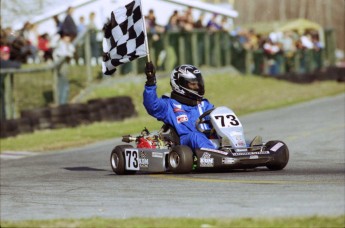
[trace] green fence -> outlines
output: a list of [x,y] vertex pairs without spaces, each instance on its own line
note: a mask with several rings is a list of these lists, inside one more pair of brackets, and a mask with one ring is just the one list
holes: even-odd
[[[269,59],[262,50],[247,50],[242,47],[236,39],[225,32],[215,32],[211,33],[204,30],[199,31],[187,32],[172,32],[160,34],[158,40],[149,35],[149,43],[151,58],[159,70],[166,71],[170,71],[177,65],[186,63],[195,65],[200,67],[204,66],[219,67],[231,65],[243,73],[257,74],[260,75],[268,73],[273,61],[277,67],[276,74],[295,73],[305,73],[312,72],[325,66],[335,65],[335,59],[334,55],[335,47],[335,43],[333,30],[326,31],[325,35],[326,39],[326,47],[320,51],[308,50],[299,50],[294,53],[280,53]],[[130,72],[138,73],[142,73],[145,60],[145,58],[120,66],[119,74],[126,74]]]

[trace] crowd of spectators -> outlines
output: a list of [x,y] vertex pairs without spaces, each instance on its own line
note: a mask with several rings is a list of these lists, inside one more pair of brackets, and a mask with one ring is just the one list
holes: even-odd
[[7,47],[10,51],[10,59],[22,63],[50,63],[64,57],[77,57],[78,54],[72,44],[73,40],[77,37],[78,34],[85,31],[85,29],[89,29],[91,34],[91,49],[93,57],[99,57],[100,54],[99,49],[99,44],[96,37],[99,29],[95,26],[94,18],[95,20],[95,13],[91,12],[89,15],[89,23],[85,25],[85,17],[82,15],[76,23],[73,17],[74,8],[69,6],[62,21],[59,15],[55,15],[52,19],[56,27],[54,34],[46,32],[40,34],[37,28],[37,24],[26,22],[20,30],[14,31],[11,27],[1,28],[1,32],[0,47]]
[[267,68],[259,70],[260,74],[277,75],[283,72],[290,72],[295,71],[294,67],[296,54],[299,54],[299,73],[305,73],[307,67],[304,56],[309,49],[313,55],[313,59],[315,62],[316,70],[320,70],[322,65],[321,60],[321,51],[323,47],[320,41],[318,32],[314,30],[308,30],[301,34],[296,30],[292,30],[281,32],[272,32],[266,35],[257,34],[254,29],[239,29],[235,31],[230,32],[234,38],[235,42],[238,42],[237,48],[240,49],[261,52],[267,60]]
[[[202,11],[197,18],[197,20],[194,20],[192,7],[188,7],[185,11],[180,12],[175,10],[170,17],[166,25],[158,25],[156,22],[156,18],[153,10],[151,9],[146,17],[146,21],[147,31],[152,34],[154,40],[158,40],[161,33],[168,32],[186,32],[198,30],[203,30],[211,32],[220,31],[228,32],[232,36],[231,45],[234,50],[239,52],[248,51],[261,51],[267,60],[267,69],[261,69],[259,72],[271,75],[276,75],[280,73],[280,69],[282,64],[285,72],[293,71],[294,58],[299,51],[311,50],[315,53],[320,53],[323,47],[320,41],[318,32],[314,30],[307,30],[302,34],[297,31],[273,32],[269,34],[260,34],[255,31],[255,29],[237,28],[233,28],[232,22],[228,18],[215,13],[207,20],[205,20],[205,15]],[[321,68],[321,55],[317,55],[320,57],[316,61],[317,69]],[[305,63],[302,57],[300,68],[301,73],[303,73]],[[284,57],[284,63],[280,60]]]
[[[300,34],[295,31],[287,31],[283,33],[272,33],[268,35],[257,34],[254,29],[233,28],[232,21],[226,17],[216,14],[212,14],[209,19],[205,18],[206,14],[201,11],[196,18],[196,12],[193,12],[193,8],[189,7],[180,12],[176,10],[168,17],[166,25],[157,24],[154,10],[151,8],[145,18],[148,33],[152,34],[153,41],[160,40],[160,35],[166,32],[188,32],[196,30],[203,30],[211,32],[218,31],[224,31],[229,33],[233,37],[231,45],[233,49],[238,51],[245,50],[262,50],[268,61],[268,74],[274,75],[278,73],[279,63],[277,56],[282,56],[286,59],[285,64],[286,71],[291,70],[293,64],[292,60],[298,50],[313,50],[317,53],[323,48],[319,40],[318,34],[313,31],[308,31],[304,34]],[[18,31],[14,31],[9,27],[5,28],[1,28],[1,37],[0,46],[5,46],[9,47],[11,54],[11,59],[22,63],[43,62],[48,62],[53,61],[60,57],[68,56],[77,60],[79,56],[83,56],[83,48],[79,48],[76,52],[71,46],[71,43],[79,33],[89,29],[90,33],[91,51],[93,59],[99,60],[101,56],[101,43],[98,37],[99,31],[95,23],[95,12],[90,13],[87,24],[84,16],[80,16],[77,24],[73,18],[73,8],[69,7],[66,12],[65,18],[61,21],[58,15],[53,17],[56,27],[56,34],[50,35],[47,33],[39,34],[36,25],[29,22],[25,23],[22,29]]]
[[179,10],[174,10],[172,14],[169,17],[168,21],[166,25],[160,25],[156,23],[156,17],[153,9],[150,9],[148,15],[145,16],[146,21],[147,31],[153,34],[163,33],[167,31],[171,32],[192,31],[196,29],[207,29],[211,31],[227,30],[230,27],[228,26],[229,22],[227,17],[222,17],[218,14],[214,13],[210,19],[205,24],[205,13],[201,12],[196,21],[194,18],[193,11],[193,7],[189,7],[182,12],[177,11]]

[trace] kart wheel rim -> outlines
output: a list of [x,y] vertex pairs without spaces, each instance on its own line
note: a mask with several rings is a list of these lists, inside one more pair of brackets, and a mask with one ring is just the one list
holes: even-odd
[[180,158],[180,156],[175,152],[171,152],[169,161],[171,166],[171,167],[176,168],[179,166]]
[[115,153],[112,155],[111,164],[114,169],[117,169],[119,162],[119,158],[117,154]]

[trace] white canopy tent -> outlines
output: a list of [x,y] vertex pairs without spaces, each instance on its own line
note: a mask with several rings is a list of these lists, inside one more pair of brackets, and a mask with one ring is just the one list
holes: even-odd
[[[54,26],[52,19],[53,15],[64,15],[68,7],[71,6],[75,8],[75,12],[73,17],[77,23],[80,16],[83,15],[87,19],[90,12],[96,12],[98,28],[101,28],[111,11],[130,2],[132,0],[76,0],[72,1],[68,0],[60,0],[57,5],[51,5],[42,13],[32,12],[32,15],[25,15],[25,17],[15,17],[17,20],[10,21],[7,26],[11,26],[15,30],[20,29],[26,21],[37,24],[42,25],[40,29],[41,34],[42,32],[54,33],[54,31],[50,31]],[[153,9],[156,15],[158,24],[165,25],[167,22],[169,17],[173,12],[175,10],[183,10],[189,6],[198,11],[206,12],[210,14],[214,13],[231,18],[234,18],[238,16],[238,12],[232,9],[231,5],[217,5],[203,2],[200,0],[142,0],[143,12],[146,15],[150,9]],[[199,13],[194,12],[195,19]]]
[[[189,1],[183,0],[162,0],[164,1],[180,5],[194,7],[192,8],[197,9],[203,11],[212,13],[216,13],[220,15],[229,17],[234,18],[238,17],[238,12],[230,8],[228,8],[220,7],[220,6],[208,3],[202,2],[198,0],[187,0]],[[141,0],[143,1],[145,0]]]

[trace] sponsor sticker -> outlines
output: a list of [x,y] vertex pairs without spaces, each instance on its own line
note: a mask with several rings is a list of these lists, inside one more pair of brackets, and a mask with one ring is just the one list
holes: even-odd
[[149,164],[149,160],[146,158],[140,158],[139,161],[139,166],[142,168],[148,168]]
[[270,154],[270,152],[268,151],[261,151],[259,152],[242,152],[232,153],[234,157],[235,156],[241,156],[256,155],[261,155]]
[[206,148],[201,148],[201,150],[212,152],[224,155],[228,155],[228,152],[223,151],[219,150],[212,149]]
[[163,158],[163,153],[157,152],[152,152],[152,157],[157,158]]
[[273,146],[270,150],[270,151],[275,152],[283,146],[284,144],[280,142],[279,142]]
[[140,156],[139,154],[140,158],[146,158],[147,156],[145,152],[144,151],[140,151]]
[[180,115],[176,117],[177,119],[177,121],[179,124],[183,122],[187,122],[188,120],[188,116],[184,114],[182,115]]
[[242,141],[238,141],[237,146],[242,146],[242,147],[246,146],[244,142]]
[[182,105],[178,104],[173,104],[174,106],[173,112],[175,113],[178,112],[186,112],[182,109]]
[[211,158],[211,155],[208,153],[206,152],[205,151],[200,159],[200,167],[213,167],[214,165],[214,158]]
[[222,158],[222,164],[227,164],[225,165],[229,164],[233,164],[237,161],[233,158]]

